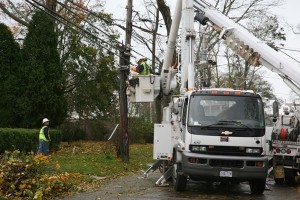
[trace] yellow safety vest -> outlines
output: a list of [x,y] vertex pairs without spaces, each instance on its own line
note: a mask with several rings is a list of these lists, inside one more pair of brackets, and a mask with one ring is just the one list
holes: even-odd
[[40,130],[39,135],[39,139],[42,140],[49,142],[48,141],[50,140],[47,140],[44,134],[44,128],[48,126],[43,126]]

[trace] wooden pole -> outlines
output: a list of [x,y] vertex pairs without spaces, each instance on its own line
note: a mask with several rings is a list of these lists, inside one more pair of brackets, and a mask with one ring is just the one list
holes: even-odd
[[126,90],[127,88],[126,81],[128,77],[129,72],[130,58],[131,36],[132,36],[132,1],[134,0],[128,0],[127,7],[126,31],[125,38],[125,46],[122,46],[120,52],[120,140],[121,142],[120,151],[123,163],[124,162],[129,162],[129,143],[128,122],[128,110],[127,99]]

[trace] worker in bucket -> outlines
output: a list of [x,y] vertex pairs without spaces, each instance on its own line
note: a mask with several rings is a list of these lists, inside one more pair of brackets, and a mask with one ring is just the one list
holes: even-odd
[[137,73],[139,73],[139,75],[150,75],[150,67],[147,62],[147,59],[145,58],[137,58],[136,61],[137,65],[136,70]]
[[49,129],[49,120],[46,118],[45,117],[42,121],[43,126],[40,130],[39,135],[39,145],[38,149],[37,154],[42,154],[46,156],[50,155],[49,154],[49,144],[50,140]]
[[147,59],[143,57],[136,59],[137,66],[136,67],[134,66],[130,68],[129,82],[131,86],[135,87],[135,86],[139,84],[139,80],[137,76],[136,78],[136,75],[150,75],[150,66],[146,63]]

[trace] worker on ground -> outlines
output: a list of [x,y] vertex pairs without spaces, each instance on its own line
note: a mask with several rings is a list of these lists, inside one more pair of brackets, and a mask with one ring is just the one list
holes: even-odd
[[49,120],[46,118],[45,117],[42,121],[43,126],[40,130],[39,135],[39,145],[38,149],[37,154],[42,154],[46,156],[50,155],[49,154],[49,144],[50,140],[49,129]]

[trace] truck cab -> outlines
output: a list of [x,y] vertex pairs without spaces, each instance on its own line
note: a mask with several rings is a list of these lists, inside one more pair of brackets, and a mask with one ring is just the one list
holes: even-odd
[[249,181],[252,193],[260,194],[264,191],[268,169],[268,159],[266,153],[265,127],[263,103],[260,95],[256,94],[251,91],[245,91],[226,89],[210,89],[192,92],[186,99],[182,109],[182,129],[181,140],[177,143],[173,144],[173,160],[174,164],[173,181],[176,190],[184,190],[188,179],[194,180],[227,181]]

